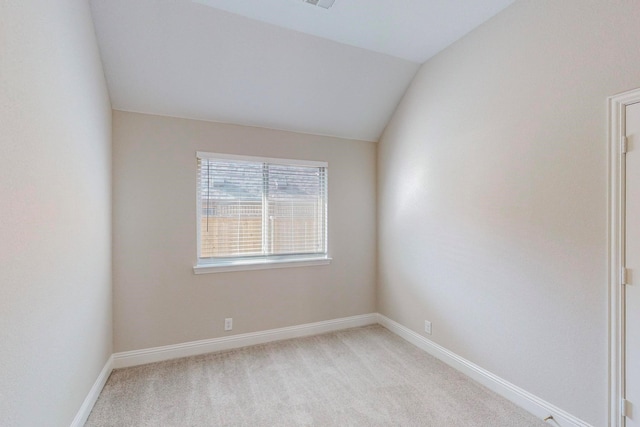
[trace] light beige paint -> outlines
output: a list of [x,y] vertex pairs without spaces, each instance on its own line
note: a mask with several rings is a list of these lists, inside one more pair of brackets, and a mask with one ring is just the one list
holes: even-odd
[[[114,323],[115,351],[119,352],[301,324],[373,312],[375,308],[375,200],[375,143],[224,124],[114,111],[113,141],[114,145]],[[196,151],[205,151],[245,155],[325,161],[329,162],[329,251],[333,260],[330,265],[320,266],[194,275],[192,268],[196,260]],[[233,317],[233,332],[223,332],[223,319]]]
[[69,426],[112,351],[111,282],[111,111],[88,5],[85,0],[31,1],[0,1],[0,414],[2,426]]
[[382,137],[378,154],[379,312],[421,333],[425,318],[433,322],[432,340],[501,377],[598,427],[607,424],[607,96],[640,86],[640,38],[636,32],[640,16],[640,1],[535,0],[518,2],[423,65]]

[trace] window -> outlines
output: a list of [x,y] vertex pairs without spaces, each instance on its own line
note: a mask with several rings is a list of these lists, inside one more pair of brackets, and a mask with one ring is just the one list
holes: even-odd
[[279,267],[290,265],[325,264],[329,261],[327,254],[327,162],[318,162],[237,156],[197,152],[198,248],[198,262],[194,269],[195,273],[245,269]]

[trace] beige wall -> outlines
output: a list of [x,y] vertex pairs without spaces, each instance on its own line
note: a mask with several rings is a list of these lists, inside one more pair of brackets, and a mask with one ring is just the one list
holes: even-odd
[[69,426],[112,351],[111,288],[111,173],[111,112],[88,5],[85,0],[31,1],[0,1],[0,418],[2,426]]
[[[114,111],[113,141],[114,145],[114,318],[115,351],[125,351],[301,324],[373,312],[375,308],[375,143],[207,122]],[[269,157],[327,161],[329,165],[329,248],[333,260],[329,266],[320,266],[194,275],[192,268],[196,260],[196,151],[205,151]],[[234,317],[233,332],[223,332],[224,317]]]
[[599,427],[607,421],[607,96],[640,86],[640,38],[636,32],[640,16],[640,1],[551,0],[520,1],[423,65],[381,140],[378,154],[379,276],[378,299],[380,312],[422,334],[425,318],[433,322],[433,340],[499,376]]

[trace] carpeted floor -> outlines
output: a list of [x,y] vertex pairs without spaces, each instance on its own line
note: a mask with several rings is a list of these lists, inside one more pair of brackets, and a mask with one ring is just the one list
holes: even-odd
[[320,335],[118,370],[112,373],[85,426],[245,426],[249,427],[270,426],[486,426],[496,427],[545,426],[545,423],[405,341],[380,326],[369,326]]

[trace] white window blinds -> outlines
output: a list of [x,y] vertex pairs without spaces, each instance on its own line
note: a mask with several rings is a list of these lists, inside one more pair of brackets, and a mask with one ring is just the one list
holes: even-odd
[[198,153],[199,262],[214,262],[221,260],[318,255],[327,255],[327,163],[254,158]]

